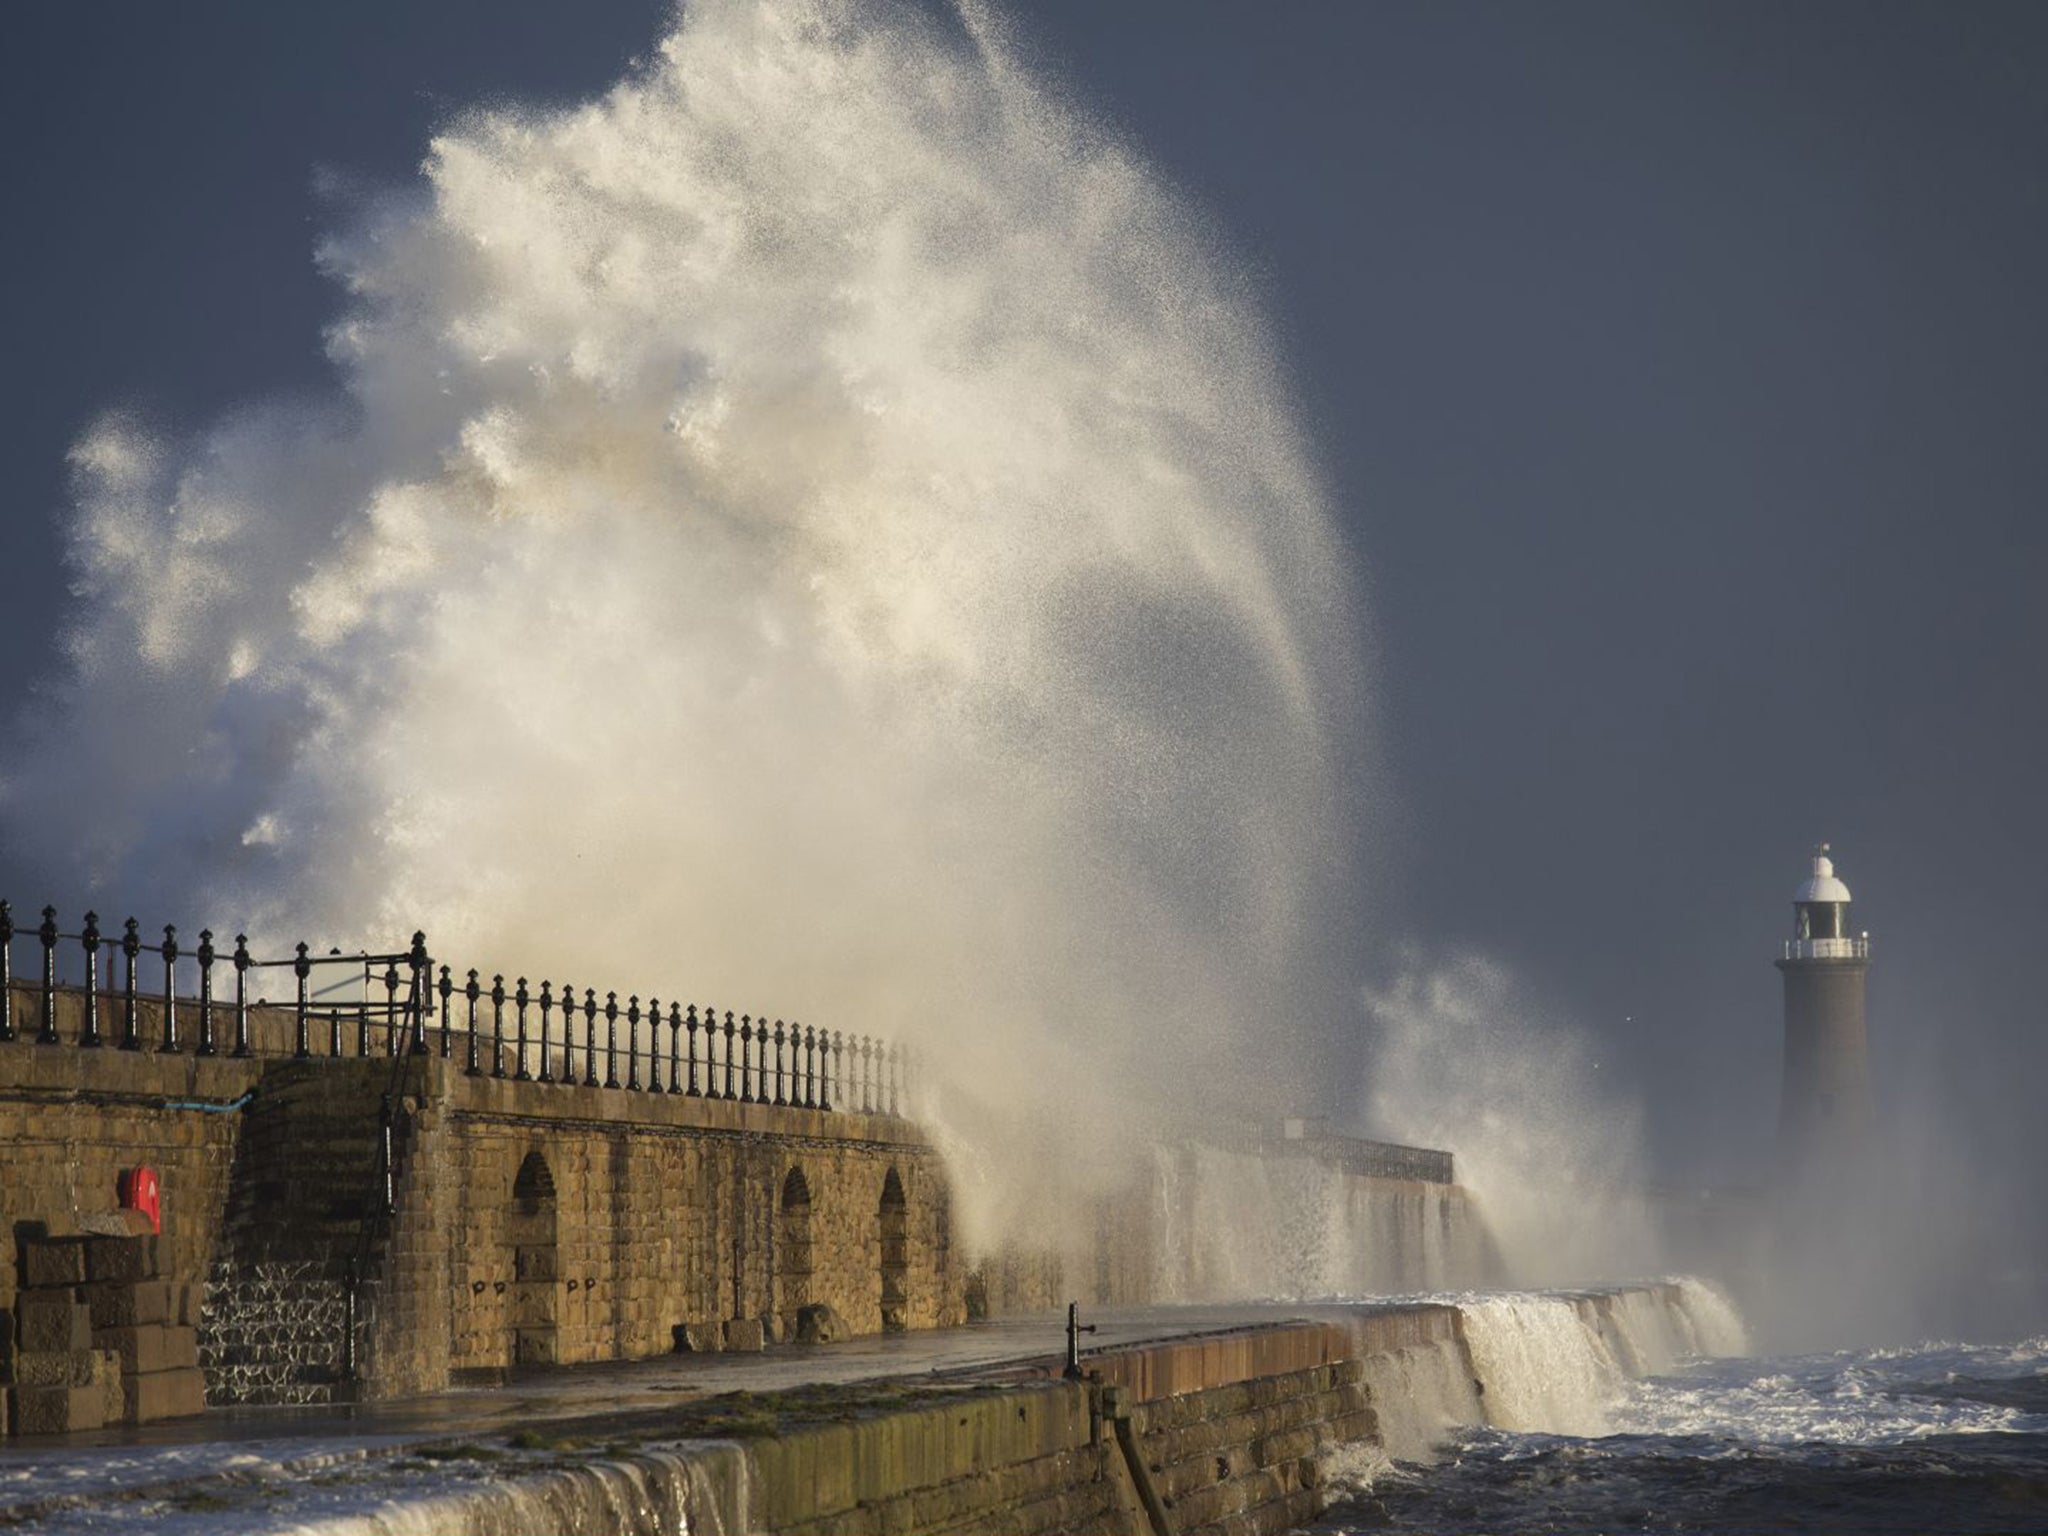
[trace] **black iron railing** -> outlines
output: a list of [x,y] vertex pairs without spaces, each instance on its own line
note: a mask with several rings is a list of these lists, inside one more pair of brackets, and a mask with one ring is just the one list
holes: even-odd
[[[543,980],[536,991],[520,976],[509,991],[501,974],[485,985],[475,969],[458,981],[451,966],[433,964],[423,932],[404,951],[315,954],[302,942],[288,958],[257,959],[240,933],[224,956],[209,929],[186,951],[174,926],[165,926],[162,941],[145,943],[133,917],[112,937],[89,911],[75,933],[61,929],[55,908],[45,907],[38,927],[18,928],[8,903],[0,900],[0,1043],[27,1037],[40,1044],[203,1055],[288,1056],[306,1060],[458,1053],[469,1076],[892,1116],[906,1114],[914,1064],[904,1045],[718,1006],[620,995]],[[290,1005],[251,998],[251,972],[288,968],[296,983]],[[18,936],[40,947],[37,981],[25,985],[16,978],[12,956]],[[233,967],[232,1004],[220,1002],[215,972],[222,963]],[[60,1030],[60,997],[78,1022],[69,1040]],[[32,1002],[33,1036],[21,1014]]]

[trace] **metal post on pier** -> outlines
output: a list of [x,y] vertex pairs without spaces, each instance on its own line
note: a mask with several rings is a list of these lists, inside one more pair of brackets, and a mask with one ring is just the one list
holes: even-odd
[[514,1079],[521,1081],[530,1081],[533,1076],[527,1065],[528,1044],[527,1021],[527,1012],[530,1001],[527,979],[522,976],[517,979],[514,997],[516,1013],[516,1050]]
[[199,1036],[197,1055],[210,1056],[217,1054],[213,1023],[213,989],[212,968],[216,955],[210,929],[203,929],[195,955],[200,971],[199,994]]
[[79,1045],[86,1048],[97,1048],[102,1044],[99,1023],[99,987],[97,957],[101,939],[96,912],[87,911],[80,937],[86,960],[84,1003],[84,1020]]
[[308,1059],[311,1055],[309,1032],[309,984],[311,969],[308,944],[301,940],[296,946],[293,968],[296,986],[295,1007],[295,1034],[294,1055],[296,1059]]
[[141,945],[137,920],[131,917],[125,921],[120,947],[124,958],[123,1002],[123,1034],[120,1048],[125,1051],[139,1051],[142,1047],[138,995],[138,962]]
[[402,1021],[397,1002],[400,978],[395,960],[387,960],[386,969],[383,979],[386,992],[384,1011],[386,1021],[385,1042],[385,1055],[390,1058],[399,1055],[403,1049],[400,1032]]
[[455,991],[450,967],[444,963],[439,970],[438,988],[439,1006],[439,1054],[444,1061],[451,1056],[451,1001]]
[[551,1018],[553,998],[550,983],[544,978],[539,988],[538,1003],[540,1024],[539,1031],[539,1064],[538,1081],[550,1084],[553,1080],[551,1057]]
[[10,903],[0,899],[0,1042],[12,1041],[16,1034],[13,1003],[11,945],[15,932]]
[[58,931],[54,906],[43,908],[43,920],[37,931],[42,947],[41,1021],[37,1039],[39,1044],[55,1044],[60,1041],[55,1025],[55,1004],[56,974],[55,953]]
[[177,1006],[175,976],[175,964],[179,954],[175,925],[166,925],[160,951],[164,964],[164,981],[163,985],[164,1015],[162,1052],[175,1054],[180,1048],[177,1025]]
[[428,1055],[429,1051],[426,1035],[426,1017],[432,1006],[432,967],[423,930],[414,932],[407,956],[410,968],[409,1051],[412,1055]]
[[233,962],[236,975],[235,1014],[236,1043],[232,1054],[238,1058],[249,1058],[252,1054],[247,987],[247,972],[252,962],[247,946],[246,934],[237,934]]
[[1082,1333],[1093,1334],[1097,1332],[1097,1325],[1080,1325],[1078,1318],[1078,1301],[1070,1301],[1066,1328],[1067,1356],[1063,1376],[1070,1380],[1080,1380],[1084,1378],[1079,1356],[1079,1340]]
[[640,1010],[638,994],[629,996],[627,1046],[628,1079],[625,1086],[631,1091],[638,1091],[641,1086],[639,1076],[638,1038],[640,1018]]
[[606,1028],[605,1057],[605,1075],[603,1084],[606,1088],[615,1089],[620,1086],[617,1076],[616,1027],[619,1012],[615,992],[608,992],[605,1008]]
[[494,976],[490,996],[493,1013],[492,1036],[492,1063],[490,1075],[496,1078],[504,1078],[503,1047],[503,1013],[505,994],[502,973]]

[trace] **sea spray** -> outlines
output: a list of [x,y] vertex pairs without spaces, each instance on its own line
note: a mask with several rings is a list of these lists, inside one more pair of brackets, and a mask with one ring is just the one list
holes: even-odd
[[1429,953],[1409,945],[1386,977],[1365,989],[1360,999],[1373,1042],[1361,1094],[1376,1132],[1415,1143],[1455,1148],[1460,1181],[1474,1193],[1512,1283],[1527,1285],[1589,1284],[1664,1267],[1656,1221],[1641,1187],[1646,1160],[1640,1107],[1622,1087],[1604,1078],[1589,1034],[1548,1012],[1507,966],[1474,952]]
[[267,943],[388,944],[423,925],[438,958],[906,1036],[929,1048],[927,1112],[988,1146],[1023,1147],[964,1209],[970,1232],[1015,1224],[1007,1195],[1023,1162],[1094,1166],[1132,1102],[1192,1115],[1298,1101],[1311,1081],[1314,977],[1301,943],[1345,882],[1336,761],[1356,762],[1362,680],[1345,559],[1244,278],[1134,153],[1035,79],[979,7],[948,20],[851,0],[697,0],[638,68],[602,99],[558,111],[499,107],[457,119],[430,146],[421,183],[366,201],[319,252],[345,300],[326,337],[339,382],[329,400],[257,403],[189,436],[109,416],[76,445],[69,676],[48,685],[0,775],[0,818],[11,854],[65,889],[150,916],[245,923]]

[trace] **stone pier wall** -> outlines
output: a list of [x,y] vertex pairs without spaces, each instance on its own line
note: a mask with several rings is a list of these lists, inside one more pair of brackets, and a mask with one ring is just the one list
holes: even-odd
[[[144,1016],[144,1050],[81,1047],[79,996],[57,994],[58,1045],[35,1044],[41,998],[16,986],[17,1039],[0,1044],[0,1242],[39,1232],[63,1236],[116,1209],[119,1174],[146,1162],[162,1177],[165,1274],[206,1290],[200,1340],[212,1401],[319,1401],[344,1392],[349,1338],[340,1328],[351,1269],[359,1269],[354,1373],[365,1396],[432,1390],[467,1372],[497,1374],[515,1366],[631,1358],[677,1349],[757,1348],[809,1321],[844,1335],[963,1322],[963,1278],[952,1254],[950,1194],[936,1152],[904,1118],[465,1075],[459,1058],[412,1057],[397,1080],[389,1057],[291,1060],[290,1016],[261,1011],[251,1058],[193,1055],[190,1019],[179,1053],[157,1049],[159,1015]],[[393,1086],[394,1212],[383,1215],[380,1105]],[[0,1322],[10,1320],[19,1267],[0,1263]]]
[[845,1334],[952,1325],[966,1319],[961,1277],[952,1257],[950,1197],[937,1155],[911,1122],[886,1117],[465,1076],[448,1062],[420,1061],[404,1101],[399,1201],[371,1308],[371,1375],[406,1391],[435,1386],[466,1372],[495,1373],[517,1366],[634,1358],[677,1349],[747,1348],[794,1333],[801,1308],[827,1306]]
[[1255,1536],[1292,1530],[1325,1508],[1328,1459],[1340,1447],[1376,1442],[1375,1366],[1417,1349],[1448,1348],[1470,1367],[1453,1308],[1420,1305],[1364,1312],[1342,1324],[1304,1323],[1235,1330],[1089,1356],[1089,1381],[1038,1380],[749,1443],[746,1509],[719,1509],[719,1519],[792,1536],[862,1536],[878,1530],[967,1536],[1087,1530],[1107,1536],[1149,1536],[1148,1491],[1173,1531]]

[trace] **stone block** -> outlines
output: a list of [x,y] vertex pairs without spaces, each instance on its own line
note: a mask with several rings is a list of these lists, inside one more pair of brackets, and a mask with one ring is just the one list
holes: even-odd
[[171,1357],[171,1339],[174,1333],[182,1339],[192,1335],[192,1330],[171,1328],[161,1322],[147,1325],[97,1329],[93,1336],[95,1347],[116,1354],[124,1374],[145,1374],[193,1364],[197,1361]]
[[79,1227],[85,1234],[125,1237],[148,1235],[154,1233],[148,1216],[140,1211],[124,1207],[111,1212],[94,1213],[80,1218]]
[[105,1423],[103,1395],[99,1386],[14,1388],[16,1408],[16,1433],[24,1435],[65,1433],[101,1427]]
[[93,1236],[85,1241],[86,1280],[95,1283],[140,1281],[145,1278],[152,1266],[147,1237]]
[[94,1330],[164,1323],[172,1320],[174,1307],[173,1286],[159,1279],[134,1282],[115,1282],[86,1286],[84,1293]]
[[722,1346],[722,1332],[716,1324],[688,1323],[674,1325],[671,1331],[675,1353],[702,1353],[717,1352]]
[[196,1282],[186,1282],[181,1284],[174,1284],[172,1289],[173,1305],[169,1320],[180,1326],[196,1327],[199,1323],[203,1300],[203,1286]]
[[33,1289],[81,1285],[86,1279],[86,1238],[41,1237],[29,1239],[22,1244],[23,1279],[25,1287]]
[[51,1351],[29,1350],[16,1356],[15,1373],[18,1384],[25,1388],[48,1388],[90,1384],[93,1380],[91,1351]]
[[205,1381],[198,1370],[187,1368],[123,1377],[124,1419],[134,1423],[152,1422],[160,1419],[189,1416],[203,1412],[205,1407]]
[[117,1357],[110,1352],[96,1352],[101,1363],[95,1374],[102,1393],[102,1419],[105,1424],[117,1424],[125,1419],[125,1395],[123,1387],[123,1376]]
[[24,1291],[17,1297],[16,1308],[19,1319],[19,1342],[24,1351],[57,1352],[91,1348],[91,1317],[89,1309],[78,1301],[70,1288],[51,1291]]
[[744,1352],[758,1352],[765,1348],[765,1330],[760,1319],[756,1318],[728,1319],[724,1324],[724,1347],[727,1351]]
[[199,1364],[195,1327],[166,1327],[164,1334],[164,1368],[170,1370],[194,1368]]

